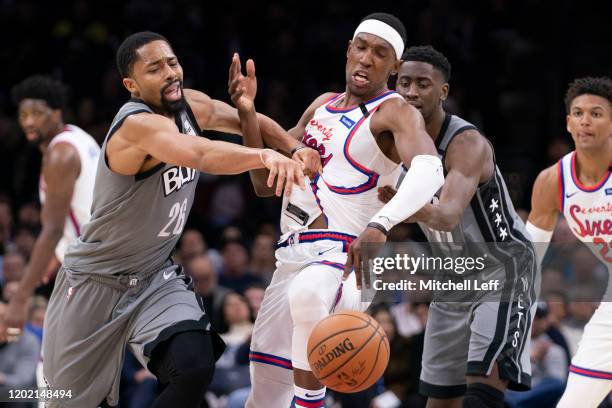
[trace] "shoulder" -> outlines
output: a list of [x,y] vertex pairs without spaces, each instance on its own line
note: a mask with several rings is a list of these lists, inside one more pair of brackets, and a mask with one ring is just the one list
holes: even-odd
[[455,152],[470,152],[474,155],[480,155],[488,150],[492,151],[492,148],[490,144],[477,128],[468,128],[457,133],[453,138],[447,149],[447,154],[449,155]]
[[331,100],[337,96],[341,94],[339,93],[330,92],[326,92],[317,97],[313,101],[308,108],[307,111],[311,111],[313,112],[320,107],[324,105]]
[[402,98],[390,98],[382,102],[378,107],[372,120],[378,115],[378,120],[384,120],[392,122],[416,119],[422,120],[422,115],[415,107],[408,103]]
[[558,209],[559,199],[559,170],[560,162],[556,162],[555,164],[541,171],[538,175],[534,183],[532,195],[532,206],[537,207],[544,206],[548,207],[553,206]]
[[80,156],[77,147],[70,141],[59,139],[55,140],[50,144],[45,155],[45,167],[56,167],[58,166],[63,167],[81,163],[80,162]]
[[184,94],[188,104],[196,115],[197,116],[204,114],[209,114],[213,111],[214,107],[214,100],[204,93],[200,91],[191,89],[184,89]]
[[304,127],[311,120],[314,115],[316,110],[332,99],[341,94],[332,92],[326,92],[315,98],[313,102],[308,106],[302,115],[299,122],[298,121],[298,126]]
[[190,105],[195,104],[210,104],[213,100],[209,96],[202,92],[197,90],[191,89],[184,89],[183,91],[187,101]]

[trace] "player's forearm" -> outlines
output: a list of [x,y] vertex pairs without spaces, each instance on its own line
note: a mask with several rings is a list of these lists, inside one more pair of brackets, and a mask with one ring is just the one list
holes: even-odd
[[42,231],[37,240],[33,248],[30,261],[26,267],[22,278],[20,282],[19,289],[16,295],[20,300],[27,300],[33,293],[35,289],[40,283],[54,254],[55,249],[62,236],[63,231],[59,226],[55,227],[51,226],[44,226]]
[[266,116],[258,113],[258,122],[265,145],[279,150],[288,154],[296,147],[300,145],[299,141],[289,135],[278,123]]
[[262,156],[263,149],[258,149],[250,148],[222,141],[210,141],[202,153],[199,160],[198,169],[206,173],[222,175],[228,175],[239,174],[250,170],[261,169],[265,167],[262,160]]
[[[240,110],[238,112],[244,145],[251,148],[263,148],[265,147],[262,139],[258,121],[258,118],[254,108],[247,112]],[[270,172],[265,168],[263,169],[250,170],[249,175],[256,194],[257,196],[264,197],[273,196],[275,191],[267,186],[267,180]]]
[[442,165],[438,157],[431,155],[421,155],[414,158],[406,175],[396,194],[370,221],[382,226],[387,232],[394,226],[408,218],[414,214],[429,202],[430,202],[437,191],[444,183],[444,179]]

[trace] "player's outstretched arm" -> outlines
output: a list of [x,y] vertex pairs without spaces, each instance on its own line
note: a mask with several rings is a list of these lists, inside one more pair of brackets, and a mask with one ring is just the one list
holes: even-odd
[[125,175],[133,175],[141,172],[146,158],[151,157],[160,162],[197,169],[212,174],[237,174],[253,169],[266,168],[270,170],[269,185],[278,179],[276,193],[280,196],[287,184],[303,185],[303,173],[301,164],[269,149],[253,149],[231,143],[210,140],[205,138],[180,133],[173,121],[161,115],[146,113],[140,113],[128,117],[113,136],[107,147],[108,163],[112,170]]
[[42,208],[42,230],[34,245],[30,260],[26,266],[23,277],[19,283],[19,289],[9,303],[5,324],[0,324],[0,339],[5,333],[4,328],[22,329],[27,318],[28,308],[28,302],[35,289],[40,283],[47,268],[54,255],[55,248],[63,235],[64,227],[70,208],[75,183],[80,173],[81,168],[78,153],[74,147],[67,143],[58,143],[51,147],[47,152],[43,166],[43,177],[47,187],[45,202]]
[[[224,102],[212,99],[203,93],[195,90],[185,89],[185,95],[192,108],[199,126],[203,129],[213,130],[228,133],[243,135],[242,128],[240,124],[240,118],[237,110]],[[264,115],[257,113],[257,119],[264,145],[279,150],[291,156],[294,150],[303,144],[283,129],[280,125],[270,118]],[[293,155],[293,158],[304,163],[307,174],[316,172],[318,167],[320,167],[320,158],[316,154],[303,152],[299,155]]]
[[[443,169],[435,147],[431,139],[426,132],[422,116],[416,109],[402,100],[393,99],[383,103],[380,109],[373,114],[370,126],[373,134],[379,134],[383,132],[389,132],[393,134],[399,161],[410,163],[410,167],[397,193],[371,220],[366,229],[349,247],[347,262],[345,266],[345,279],[353,267],[357,276],[357,286],[361,289],[361,244],[366,243],[386,243],[386,235],[391,228],[411,216],[430,201],[434,195],[444,183]],[[369,278],[366,274],[366,285],[369,286]]]
[[558,217],[560,210],[560,195],[558,181],[558,167],[560,162],[540,172],[534,184],[531,201],[531,209],[526,226],[527,230],[530,234],[535,247],[539,263],[543,259],[552,236]]
[[[260,131],[255,109],[254,101],[257,89],[257,82],[255,72],[255,65],[252,59],[248,59],[246,64],[247,76],[243,75],[239,56],[236,52],[233,57],[229,70],[228,89],[232,102],[237,109],[240,122],[241,132],[243,136],[243,142],[245,146],[255,148],[264,148],[265,146]],[[263,169],[249,170],[249,175],[256,195],[260,197],[266,197],[273,196],[275,191],[274,187],[268,187],[267,182],[269,175],[268,169]]]

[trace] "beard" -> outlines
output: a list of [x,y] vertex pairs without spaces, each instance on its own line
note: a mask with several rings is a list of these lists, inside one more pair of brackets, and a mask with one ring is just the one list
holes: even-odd
[[33,139],[27,139],[27,142],[29,146],[36,147],[36,148],[40,147],[43,142],[43,138],[41,134],[38,131],[37,134],[35,138]]
[[[185,108],[186,104],[186,100],[184,95],[183,86],[183,81],[175,81],[164,86],[160,91],[161,95],[161,104],[163,109],[168,113],[175,114],[179,112]],[[168,88],[176,83],[178,82],[181,94],[180,99],[172,101],[166,99],[164,93]]]

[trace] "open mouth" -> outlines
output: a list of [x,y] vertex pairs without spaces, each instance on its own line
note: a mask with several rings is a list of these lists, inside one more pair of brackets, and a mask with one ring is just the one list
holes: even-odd
[[163,92],[164,98],[165,97],[170,100],[177,100],[181,98],[181,92],[180,81],[175,81],[164,88],[162,94]]
[[25,135],[28,140],[33,140],[38,138],[38,133],[36,130],[32,129],[27,129],[25,130],[24,131]]
[[365,86],[370,83],[367,72],[363,71],[356,71],[352,76],[353,81],[356,85],[361,86]]

